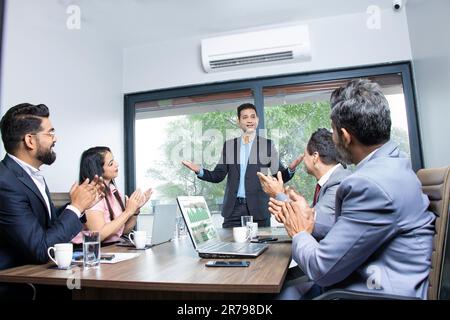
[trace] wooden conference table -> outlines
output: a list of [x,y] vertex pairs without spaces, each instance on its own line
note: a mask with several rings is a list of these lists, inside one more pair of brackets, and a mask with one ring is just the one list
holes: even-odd
[[[291,259],[291,243],[272,243],[262,255],[254,259],[245,259],[251,262],[248,268],[209,268],[204,266],[208,259],[199,258],[193,247],[191,240],[188,236],[145,250],[137,250],[114,246],[102,247],[102,253],[127,252],[141,253],[139,257],[114,264],[101,264],[99,268],[85,270],[81,267],[68,270],[57,270],[52,262],[45,265],[28,265],[0,271],[0,282],[26,283],[61,286],[67,287],[68,282],[75,286],[79,284],[81,288],[72,290],[72,299],[262,299],[280,291]],[[260,228],[260,233],[267,235],[276,235],[286,234],[284,229],[276,228]],[[226,241],[231,239],[231,230],[219,229],[222,238]]]

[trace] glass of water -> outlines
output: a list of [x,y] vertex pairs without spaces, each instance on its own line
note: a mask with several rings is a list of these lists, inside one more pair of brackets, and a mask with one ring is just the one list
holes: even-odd
[[183,217],[180,216],[176,218],[176,234],[177,238],[182,238],[186,236],[187,234],[186,225],[184,221]]
[[99,267],[100,263],[100,233],[96,231],[83,231],[83,267],[86,269]]
[[247,228],[247,241],[250,241],[254,232],[253,229],[253,216],[241,216],[241,226]]

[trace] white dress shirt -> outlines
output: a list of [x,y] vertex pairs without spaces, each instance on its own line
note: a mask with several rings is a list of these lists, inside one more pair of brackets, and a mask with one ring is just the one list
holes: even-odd
[[333,167],[329,170],[318,180],[318,185],[319,183],[320,187],[323,187],[324,185],[328,180],[334,171],[340,166],[343,166],[339,163]]

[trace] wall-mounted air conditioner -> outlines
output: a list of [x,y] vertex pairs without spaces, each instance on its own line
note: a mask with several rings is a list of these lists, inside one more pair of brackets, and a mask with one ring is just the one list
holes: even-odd
[[308,25],[297,26],[271,29],[267,30],[243,33],[205,39],[201,40],[202,63],[206,72],[236,69],[234,68],[256,65],[263,65],[284,62],[301,62],[311,60],[311,51]]

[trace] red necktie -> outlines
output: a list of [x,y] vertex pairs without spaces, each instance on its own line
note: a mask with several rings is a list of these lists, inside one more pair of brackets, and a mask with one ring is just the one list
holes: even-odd
[[321,187],[317,182],[316,186],[313,200],[313,206],[315,206],[318,200],[318,198],[320,191]]

